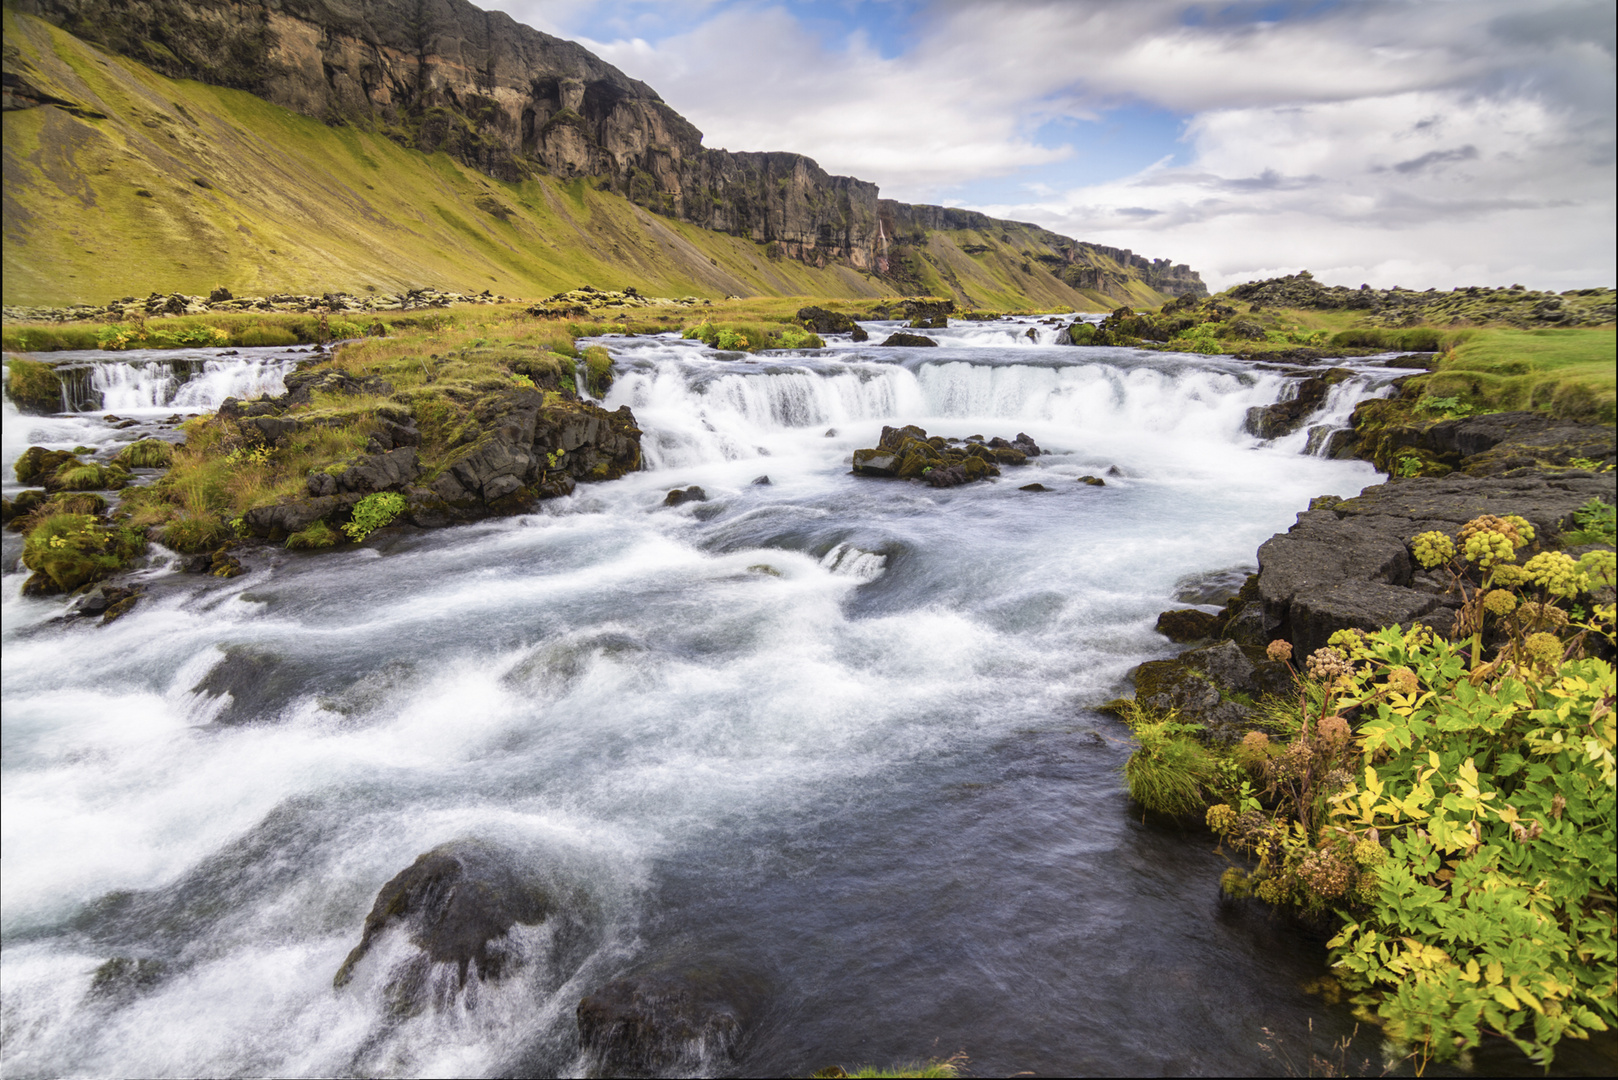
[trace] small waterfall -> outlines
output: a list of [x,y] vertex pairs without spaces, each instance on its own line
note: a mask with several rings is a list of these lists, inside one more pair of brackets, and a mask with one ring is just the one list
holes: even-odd
[[280,349],[243,349],[239,355],[210,357],[182,356],[155,351],[130,352],[110,361],[103,352],[53,354],[53,370],[61,384],[61,412],[135,412],[165,409],[214,410],[228,397],[247,398],[285,393],[284,377],[295,370],[299,361]]

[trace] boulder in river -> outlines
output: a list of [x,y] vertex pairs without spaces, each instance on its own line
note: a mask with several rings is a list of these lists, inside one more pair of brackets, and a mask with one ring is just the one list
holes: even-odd
[[471,973],[484,983],[502,978],[516,958],[507,937],[514,925],[539,925],[557,908],[549,892],[520,871],[514,855],[491,846],[470,840],[448,843],[428,851],[382,886],[363,926],[361,939],[337,971],[333,985],[340,989],[352,980],[355,970],[385,933],[403,933],[416,953],[389,972],[386,995],[397,1010],[407,1015],[421,1011],[434,999],[433,965],[446,965],[453,973],[455,985],[437,987],[452,993],[464,988]]
[[686,488],[670,490],[663,501],[662,506],[673,507],[681,505],[687,502],[705,502],[708,498],[703,488],[693,485]]
[[1016,447],[1020,445],[1038,453],[1039,449],[1027,436],[1019,435],[1024,442],[1017,445],[998,438],[998,448],[977,439],[959,440],[927,435],[925,430],[913,425],[900,428],[884,427],[877,447],[855,450],[850,467],[856,475],[917,480],[934,487],[951,487],[1000,475],[999,464],[1023,464],[1028,455]]
[[735,1058],[748,1031],[758,1020],[767,1000],[768,989],[763,980],[744,969],[713,963],[666,963],[617,979],[581,1000],[576,1012],[581,1044],[591,1059],[593,1075],[704,1074]]
[[900,331],[891,334],[879,344],[883,346],[914,347],[932,347],[937,345],[936,341],[923,335],[913,334]]
[[1218,628],[1218,620],[1215,615],[1195,609],[1180,609],[1163,612],[1157,619],[1156,630],[1174,642],[1183,643],[1214,636]]

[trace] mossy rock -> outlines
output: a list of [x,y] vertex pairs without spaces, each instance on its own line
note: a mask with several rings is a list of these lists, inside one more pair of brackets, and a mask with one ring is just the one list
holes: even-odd
[[61,382],[51,365],[16,357],[7,360],[6,394],[21,412],[32,414],[48,414],[60,411],[62,406]]
[[94,516],[86,514],[56,514],[45,518],[29,532],[21,560],[23,565],[48,582],[34,585],[35,595],[51,592],[69,592],[118,572],[146,549],[146,540],[131,528],[102,526]]
[[47,489],[54,491],[80,491],[115,490],[126,486],[131,480],[130,474],[120,467],[91,462],[62,466],[45,482]]
[[39,446],[30,446],[17,460],[14,469],[17,480],[24,484],[44,484],[63,466],[81,464],[77,456],[69,451],[52,450]]
[[1174,642],[1184,643],[1214,636],[1218,629],[1218,616],[1195,609],[1179,609],[1163,612],[1157,619],[1156,630]]
[[126,468],[168,468],[173,462],[173,448],[171,444],[161,439],[142,439],[123,448],[113,459],[115,463]]

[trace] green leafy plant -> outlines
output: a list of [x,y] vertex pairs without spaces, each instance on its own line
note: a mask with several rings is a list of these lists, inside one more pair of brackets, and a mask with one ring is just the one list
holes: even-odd
[[[1208,809],[1207,822],[1225,842],[1258,858],[1251,873],[1233,866],[1222,879],[1227,892],[1335,915],[1342,926],[1331,942],[1334,972],[1361,1014],[1413,1049],[1418,1065],[1456,1057],[1489,1034],[1509,1039],[1540,1065],[1549,1065],[1558,1040],[1606,1029],[1618,1010],[1613,667],[1591,651],[1612,649],[1615,607],[1595,603],[1589,613],[1564,606],[1610,570],[1612,552],[1586,563],[1546,550],[1518,563],[1535,532],[1522,517],[1484,515],[1463,526],[1457,539],[1433,530],[1411,540],[1417,562],[1447,572],[1463,600],[1450,642],[1425,627],[1340,632],[1307,659],[1296,702],[1271,702],[1270,709],[1288,714],[1294,734],[1283,747],[1266,746],[1263,733],[1249,733],[1242,747],[1263,752],[1261,810],[1231,800]],[[1270,658],[1290,662],[1291,645],[1275,641]]]
[[363,541],[370,533],[390,523],[406,509],[405,497],[395,492],[378,492],[364,497],[353,508],[351,520],[342,526],[342,531],[354,542]]
[[536,385],[533,379],[527,375],[523,374],[514,374],[510,376],[510,381],[515,385],[522,388],[534,389]]
[[1406,455],[1397,459],[1394,475],[1403,478],[1419,476],[1422,470],[1422,461],[1414,455]]
[[1613,544],[1618,541],[1618,506],[1607,503],[1598,498],[1593,498],[1573,513],[1576,529],[1564,534],[1563,539],[1564,543],[1575,546],[1596,543]]

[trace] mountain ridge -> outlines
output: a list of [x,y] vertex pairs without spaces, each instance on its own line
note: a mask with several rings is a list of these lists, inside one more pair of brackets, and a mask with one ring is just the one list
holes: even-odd
[[[36,17],[169,78],[241,90],[333,127],[373,132],[407,149],[445,155],[485,176],[509,184],[584,180],[659,216],[765,245],[772,260],[792,260],[823,271],[839,267],[884,279],[888,289],[941,287],[968,302],[976,298],[960,248],[1008,248],[992,276],[1054,277],[1061,284],[1033,290],[1140,303],[1206,290],[1190,267],[1077,241],[1035,226],[951,208],[915,206],[881,198],[875,183],[829,174],[810,158],[787,152],[738,152],[705,148],[699,131],[646,86],[572,43],[459,0],[7,0],[7,11]],[[53,87],[7,40],[6,113],[52,105],[93,124],[98,110]],[[953,250],[936,250],[935,232],[960,234]],[[1031,295],[1029,285],[1012,279],[1010,290]]]

